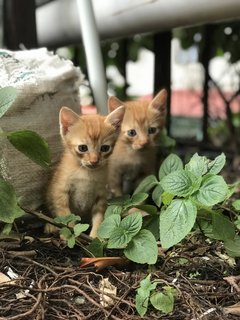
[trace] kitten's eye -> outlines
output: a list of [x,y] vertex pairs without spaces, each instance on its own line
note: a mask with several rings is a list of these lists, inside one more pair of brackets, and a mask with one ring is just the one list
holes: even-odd
[[133,137],[137,134],[135,129],[131,129],[127,131],[128,136]]
[[84,152],[88,151],[88,146],[86,145],[79,145],[78,148],[79,151],[84,153]]
[[152,127],[148,128],[148,133],[151,134],[152,134],[156,133],[157,129],[156,127]]
[[100,149],[101,152],[108,152],[110,149],[110,145],[102,145]]

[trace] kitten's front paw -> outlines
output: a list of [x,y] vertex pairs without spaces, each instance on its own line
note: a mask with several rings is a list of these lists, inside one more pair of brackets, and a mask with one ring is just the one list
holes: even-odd
[[60,229],[55,226],[49,223],[46,223],[44,229],[44,233],[51,234],[56,234],[59,230]]

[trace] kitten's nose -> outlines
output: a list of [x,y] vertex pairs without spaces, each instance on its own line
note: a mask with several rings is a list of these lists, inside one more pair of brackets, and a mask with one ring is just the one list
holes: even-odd
[[95,165],[98,164],[99,160],[99,156],[96,154],[90,154],[89,161],[91,165]]
[[143,138],[139,139],[139,145],[142,146],[146,146],[144,145],[148,144],[149,140],[147,137],[141,137]]

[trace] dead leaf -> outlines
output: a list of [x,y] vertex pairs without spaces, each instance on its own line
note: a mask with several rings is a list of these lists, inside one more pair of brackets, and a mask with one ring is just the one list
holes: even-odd
[[11,281],[12,282],[10,277],[9,277],[1,272],[0,273],[0,283],[3,283]]
[[223,279],[229,283],[237,292],[240,292],[240,288],[238,284],[239,280],[240,282],[240,277],[239,275],[237,276],[232,276],[224,277]]
[[115,301],[109,296],[104,293],[110,294],[116,296],[117,294],[117,288],[113,285],[112,285],[108,279],[109,278],[105,278],[99,281],[99,289],[101,290],[100,299],[100,304],[105,308],[107,308],[113,305],[114,305]]
[[98,271],[108,266],[118,265],[121,266],[126,266],[124,265],[128,264],[128,260],[124,258],[120,257],[99,257],[97,258],[82,258],[81,260],[80,267],[86,267],[92,265],[94,265],[95,266],[97,271]]
[[223,309],[226,314],[229,314],[240,315],[240,302],[239,302],[235,304],[224,308]]

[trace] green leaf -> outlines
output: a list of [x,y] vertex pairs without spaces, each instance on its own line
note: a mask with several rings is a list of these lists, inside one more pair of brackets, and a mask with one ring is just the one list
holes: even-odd
[[197,176],[201,176],[208,172],[208,166],[209,160],[204,156],[199,156],[198,153],[195,153],[190,160],[188,164],[186,164],[185,169],[191,172]]
[[136,208],[149,214],[150,215],[156,215],[158,210],[158,208],[157,207],[153,205],[144,204],[142,205],[137,205]]
[[164,177],[173,172],[183,169],[183,164],[181,159],[175,154],[170,154],[162,163],[159,170],[159,178],[160,180]]
[[214,160],[209,163],[208,168],[209,168],[208,172],[212,174],[217,174],[221,171],[224,166],[226,162],[226,158],[225,154],[222,153],[221,155],[217,156]]
[[157,260],[158,250],[157,244],[155,239],[153,235],[150,231],[143,229],[129,242],[129,243],[127,247],[124,251],[125,256],[130,260],[135,262],[138,263],[144,264],[145,263],[151,264],[155,264]]
[[25,214],[25,212],[19,207],[17,203],[17,199],[13,186],[7,182],[0,178],[0,221],[7,223],[13,223],[15,219]]
[[64,227],[60,229],[60,234],[63,238],[67,240],[71,238],[73,235],[70,229],[66,227]]
[[174,299],[173,295],[168,295],[160,292],[156,292],[158,293],[154,293],[150,298],[150,301],[154,308],[166,314],[168,314],[172,312],[173,311],[174,303]]
[[229,239],[225,241],[224,240],[224,244],[227,254],[232,257],[239,257],[240,255],[240,236],[235,236],[235,238],[233,239]]
[[135,190],[133,194],[142,193],[148,193],[152,188],[158,184],[158,181],[154,175],[150,175],[148,176],[142,180],[138,186]]
[[0,233],[2,233],[4,235],[9,235],[12,230],[13,224],[14,223],[6,223],[3,228],[1,232]]
[[108,204],[111,205],[123,206],[129,204],[130,200],[130,195],[124,195],[120,197],[116,197],[112,199],[108,200]]
[[136,297],[136,309],[139,315],[142,317],[145,315],[148,309],[149,299],[149,295],[143,294],[137,294]]
[[128,232],[121,227],[118,227],[113,230],[107,244],[107,248],[111,249],[116,248],[122,248],[126,246],[131,240],[132,239],[131,235],[127,233]]
[[104,217],[106,218],[114,214],[121,215],[124,209],[122,206],[116,205],[109,205],[111,206],[107,207],[107,209],[106,209]]
[[78,237],[81,233],[86,231],[89,227],[89,224],[76,224],[73,229],[74,231],[75,238],[76,237]]
[[160,241],[163,248],[169,248],[181,241],[191,230],[195,222],[197,213],[197,207],[193,204],[191,200],[185,200],[177,199],[172,201],[168,208],[160,214]]
[[64,227],[60,230],[60,234],[67,242],[67,244],[69,248],[73,248],[75,244],[75,237],[74,235],[69,228],[65,227]]
[[135,206],[141,204],[148,198],[148,194],[146,193],[136,193],[138,194],[134,194],[131,198],[131,206]]
[[120,226],[121,219],[120,215],[115,215],[117,214],[113,215],[112,215],[104,219],[104,220],[100,226],[98,230],[98,236],[103,239],[105,238],[109,238],[111,235],[113,231],[113,230]]
[[64,227],[60,230],[60,234],[67,242],[67,244],[69,248],[73,248],[75,244],[75,237],[74,235],[69,228],[65,227]]
[[49,166],[51,162],[51,157],[50,150],[47,143],[43,138],[33,131],[26,130],[24,131],[19,131],[8,133],[6,134],[8,139],[10,142],[16,149],[24,154],[33,161],[39,165],[45,168]]
[[133,213],[124,218],[121,222],[120,225],[127,233],[133,237],[134,236],[139,232],[142,226],[142,218],[141,213],[137,212],[136,212],[134,213]]
[[152,198],[155,203],[158,207],[160,207],[162,202],[162,197],[161,199],[162,194],[164,191],[160,184],[158,184],[154,189],[152,193]]
[[76,240],[75,241],[75,236],[73,235],[67,239],[67,244],[69,248],[73,248],[75,244]]
[[94,238],[91,242],[86,248],[87,250],[91,252],[94,257],[103,257],[103,248],[104,248],[103,244],[98,238]]
[[81,217],[77,215],[71,214],[64,216],[59,216],[54,218],[54,221],[57,223],[62,224],[67,226],[70,222],[81,221]]
[[235,228],[234,224],[230,221],[228,217],[224,216],[222,213],[216,211],[212,213],[213,234],[215,239],[226,241],[224,240],[233,239],[235,236]]
[[107,247],[110,248],[120,248],[124,246],[131,241],[132,237],[133,237],[138,233],[142,226],[142,217],[140,213],[136,212],[137,213],[133,213],[126,217],[121,221],[120,226],[114,229],[111,234],[108,243]]
[[156,241],[160,240],[159,239],[159,215],[154,215],[152,216],[145,216],[143,219],[143,224],[142,228],[150,231],[154,236]]
[[169,205],[172,201],[174,197],[174,195],[170,193],[166,192],[163,192],[162,195],[162,201],[164,205]]
[[149,298],[151,291],[156,289],[157,283],[152,283],[150,279],[151,278],[151,274],[150,273],[147,277],[140,282],[140,286],[137,290],[136,301],[136,309],[140,316],[143,317],[147,311],[148,307]]
[[155,282],[152,283],[151,280],[151,275],[150,273],[147,277],[142,280],[141,280],[140,284],[140,288],[137,289],[137,292],[143,293],[144,292],[149,295],[151,291],[156,289],[157,283]]
[[12,104],[15,100],[17,95],[17,91],[16,88],[9,86],[10,87],[5,87],[0,89],[0,118],[4,115],[11,106]]
[[200,188],[201,181],[201,177],[197,177],[192,173],[188,171],[182,170],[180,170],[169,174],[163,178],[160,182],[161,185],[164,190],[165,191],[174,195],[186,197],[186,196],[190,195]]
[[237,211],[240,211],[240,199],[236,200],[232,203],[233,208]]
[[218,176],[214,176],[210,175],[203,179],[201,186],[195,195],[194,195],[197,201],[201,204],[207,206],[212,206],[220,202],[224,201],[227,196],[228,192],[228,187],[226,183],[223,178],[224,177]]

